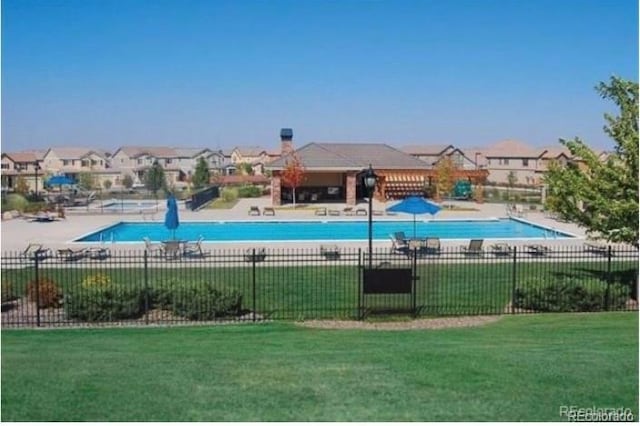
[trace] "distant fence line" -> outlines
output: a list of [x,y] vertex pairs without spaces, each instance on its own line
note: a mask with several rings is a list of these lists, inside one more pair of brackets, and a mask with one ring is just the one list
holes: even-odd
[[223,321],[297,320],[312,319],[364,319],[372,315],[401,313],[417,316],[491,315],[549,312],[637,310],[638,252],[635,248],[612,248],[594,253],[584,251],[582,247],[563,247],[538,255],[523,252],[514,247],[512,251],[469,253],[456,248],[445,248],[433,253],[421,253],[417,249],[400,254],[381,249],[370,255],[364,250],[330,246],[319,249],[274,249],[218,250],[202,253],[164,253],[154,256],[144,251],[117,252],[95,251],[73,256],[68,253],[50,254],[4,253],[1,260],[2,278],[2,327],[26,327],[170,324],[198,324]]

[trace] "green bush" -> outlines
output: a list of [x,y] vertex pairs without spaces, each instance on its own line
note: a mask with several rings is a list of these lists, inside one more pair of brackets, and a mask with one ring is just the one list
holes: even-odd
[[29,203],[23,195],[19,194],[10,194],[6,196],[5,204],[3,206],[3,211],[16,210],[23,212]]
[[66,294],[64,301],[65,312],[68,318],[86,321],[109,321],[127,319],[136,319],[143,315],[145,310],[145,303],[144,290],[140,287],[131,286],[125,287],[119,286],[112,283],[100,283],[100,285],[78,285]]
[[150,295],[151,305],[156,308],[163,309],[171,309],[173,299],[174,295],[174,289],[183,285],[176,280],[160,280],[154,284],[153,288],[150,289]]
[[244,185],[246,186],[241,186],[238,190],[238,197],[243,198],[254,198],[259,197],[262,195],[262,191],[260,187],[251,185]]
[[230,202],[235,201],[238,197],[238,190],[234,188],[224,188],[221,193],[221,198],[226,202]]
[[242,296],[238,291],[221,288],[212,283],[187,283],[173,289],[171,308],[175,314],[192,320],[212,320],[216,318],[235,316],[240,313],[242,300]]
[[2,281],[0,290],[1,296],[1,302],[3,303],[12,301],[18,298],[17,291],[13,284],[9,281]]
[[[608,309],[614,310],[623,308],[629,296],[628,288],[618,283],[613,283],[608,286],[606,281],[596,280],[585,282],[579,279],[566,277],[554,282],[551,278],[546,280],[539,278],[529,279],[514,291],[514,307],[543,312],[581,312],[600,311]],[[607,297],[607,286],[609,287]]]

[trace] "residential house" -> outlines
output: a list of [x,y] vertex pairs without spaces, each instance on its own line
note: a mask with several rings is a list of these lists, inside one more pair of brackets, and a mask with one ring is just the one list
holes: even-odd
[[488,180],[495,183],[501,184],[505,184],[509,183],[509,176],[515,176],[515,183],[522,184],[535,185],[540,184],[541,175],[538,171],[541,167],[541,157],[543,153],[541,149],[531,147],[523,142],[512,140],[505,140],[496,143],[480,151],[479,157],[478,161],[479,165],[484,165],[489,173]]
[[1,183],[2,191],[14,191],[20,178],[26,185],[28,191],[35,191],[38,189],[42,189],[43,185],[42,180],[44,173],[42,169],[42,161],[44,153],[40,151],[22,151],[24,152],[2,153],[1,158]]
[[264,164],[268,162],[273,157],[269,155],[266,149],[258,146],[236,146],[231,152],[230,156],[231,161],[237,168],[241,164],[247,164],[251,165],[254,174],[259,175],[264,174]]
[[104,187],[106,181],[113,182],[119,178],[120,173],[118,169],[113,169],[110,164],[106,152],[101,150],[84,147],[53,147],[46,151],[42,163],[43,168],[47,175],[65,175],[79,182],[80,173],[88,173],[92,175],[94,180],[93,184],[93,188]]
[[440,160],[447,157],[451,158],[456,168],[467,170],[476,169],[477,165],[474,159],[469,158],[461,149],[457,148],[450,144],[443,144],[439,145],[409,145],[401,147],[400,150],[422,160],[435,167]]

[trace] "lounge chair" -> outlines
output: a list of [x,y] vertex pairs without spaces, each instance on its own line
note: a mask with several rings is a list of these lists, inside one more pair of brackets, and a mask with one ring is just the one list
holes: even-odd
[[484,239],[471,239],[468,246],[462,246],[460,247],[464,255],[484,256],[484,251],[482,247]]
[[491,246],[491,251],[494,255],[499,256],[508,256],[512,254],[514,250],[513,247],[505,243],[496,243]]
[[331,209],[327,211],[330,216],[340,216],[340,212],[339,210]]
[[349,216],[355,215],[354,214],[353,207],[345,207],[343,210],[344,215]]
[[403,231],[399,231],[401,232],[396,232],[393,234],[393,238],[400,240],[406,243],[408,242],[408,239]]
[[609,251],[609,246],[605,243],[596,242],[592,241],[590,242],[588,241],[583,243],[583,250],[586,252],[596,253],[595,254],[607,255]]
[[266,207],[264,208],[263,209],[263,215],[265,216],[269,215],[270,216],[275,216],[275,209],[272,207]]
[[260,216],[260,210],[258,206],[250,206],[248,213],[250,215],[255,215]]
[[533,244],[525,246],[525,248],[529,254],[537,256],[544,256],[549,255],[552,251],[549,247],[539,244]]
[[321,255],[327,260],[338,260],[340,257],[340,251],[337,245],[321,245],[320,248]]
[[407,240],[402,238],[398,238],[399,233],[400,234],[404,235],[404,233],[400,233],[396,232],[396,233],[390,235],[392,243],[391,249],[391,253],[398,253],[407,255],[409,252],[409,246]]
[[90,259],[99,260],[103,260],[109,258],[111,255],[109,248],[103,247],[91,247],[86,249],[87,255]]
[[248,262],[261,262],[265,260],[266,256],[266,252],[265,248],[250,248],[245,251],[244,258],[244,260]]
[[52,257],[52,253],[50,249],[41,247],[43,245],[30,243],[25,250],[21,253],[21,257],[25,260],[34,261],[36,260],[41,261],[46,259]]
[[421,252],[427,254],[440,254],[441,250],[441,243],[439,238],[432,237],[428,237],[425,239],[425,243],[422,248]]
[[80,260],[88,256],[87,248],[83,248],[75,250],[68,248],[63,249],[58,249],[57,252],[58,258],[63,261],[75,261]]
[[163,255],[163,248],[161,244],[156,243],[152,243],[148,237],[143,237],[143,239],[145,243],[145,251],[146,251],[148,255],[159,256]]
[[384,211],[380,210],[374,210],[376,209],[372,210],[372,215],[375,216],[380,216],[384,215]]
[[55,215],[51,214],[48,212],[40,212],[35,215],[24,215],[23,217],[28,220],[32,222],[52,222],[56,220],[57,219]]
[[186,256],[194,256],[205,257],[205,253],[202,247],[202,243],[205,237],[201,236],[198,240],[194,242],[186,242],[183,246],[183,254]]
[[162,243],[162,252],[164,255],[165,259],[170,260],[174,260],[180,258],[182,252],[181,248],[182,242],[178,240],[169,240]]
[[367,213],[367,209],[363,208],[357,208],[355,212],[356,215],[360,215],[367,216],[368,212]]
[[320,216],[326,216],[327,214],[327,209],[324,207],[320,207],[315,210],[315,215]]

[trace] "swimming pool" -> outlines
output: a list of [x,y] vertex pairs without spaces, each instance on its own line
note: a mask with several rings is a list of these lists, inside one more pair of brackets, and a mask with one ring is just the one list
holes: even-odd
[[[182,222],[175,234],[177,239],[195,241],[202,236],[206,242],[227,242],[258,241],[262,242],[277,241],[363,241],[368,239],[368,221],[263,221],[259,222],[243,221],[220,221],[216,222]],[[421,221],[416,223],[416,236],[421,237],[437,237],[443,239],[469,239],[473,238],[494,239],[568,238],[575,237],[569,234],[543,227],[533,223],[511,219],[495,219],[493,220],[443,220]],[[145,236],[153,241],[163,241],[171,238],[172,232],[165,228],[162,222],[121,222],[80,237],[73,241],[82,242],[111,241],[116,242],[141,242]],[[408,236],[413,236],[414,221],[385,221],[374,221],[373,228],[373,240],[388,240],[391,233],[402,231]]]

